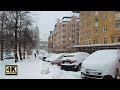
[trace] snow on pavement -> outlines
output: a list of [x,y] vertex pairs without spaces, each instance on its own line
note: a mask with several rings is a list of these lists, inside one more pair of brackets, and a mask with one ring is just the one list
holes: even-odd
[[[29,59],[23,60],[16,63],[14,63],[14,60],[8,60],[0,61],[0,79],[80,79],[80,72],[65,71],[61,70],[59,66],[55,65],[51,65],[49,62],[45,62],[37,58],[36,60],[34,57],[35,56],[31,56]],[[18,65],[18,75],[5,75],[5,65]]]

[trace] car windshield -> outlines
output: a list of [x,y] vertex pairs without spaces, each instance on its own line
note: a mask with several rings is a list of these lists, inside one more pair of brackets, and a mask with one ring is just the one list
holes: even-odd
[[74,55],[65,55],[67,56],[63,56],[66,57],[74,57]]

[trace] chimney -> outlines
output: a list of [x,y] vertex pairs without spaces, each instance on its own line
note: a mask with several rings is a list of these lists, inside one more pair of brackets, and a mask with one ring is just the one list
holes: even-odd
[[53,31],[50,31],[50,35],[52,32]]

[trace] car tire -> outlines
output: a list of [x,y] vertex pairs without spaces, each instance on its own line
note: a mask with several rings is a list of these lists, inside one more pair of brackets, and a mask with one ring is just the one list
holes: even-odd
[[119,72],[118,67],[115,72],[115,78],[116,80],[119,75]]
[[82,70],[81,69],[81,64],[82,64],[81,62],[78,66],[78,71]]
[[110,75],[107,75],[102,78],[103,79],[112,79],[114,78]]

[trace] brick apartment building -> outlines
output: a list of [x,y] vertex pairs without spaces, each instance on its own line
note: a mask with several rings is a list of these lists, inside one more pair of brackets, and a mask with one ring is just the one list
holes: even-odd
[[78,51],[85,51],[91,53],[97,50],[102,49],[110,49],[119,48],[120,46],[119,41],[120,43],[120,11],[80,11],[80,39],[79,37],[80,41],[80,45],[77,45],[72,48],[76,48],[80,50]]
[[77,18],[76,16],[73,16],[69,17],[63,17],[61,22],[59,18],[57,22],[55,25],[54,30],[50,32],[50,34],[48,38],[48,44],[49,52],[59,52],[57,53],[62,52],[68,52],[75,51],[76,47],[75,49],[71,47],[75,46],[73,45],[78,45],[79,43],[79,18]]

